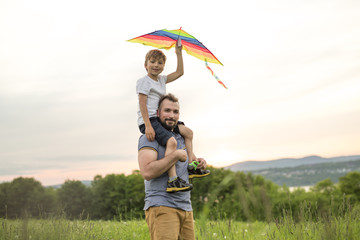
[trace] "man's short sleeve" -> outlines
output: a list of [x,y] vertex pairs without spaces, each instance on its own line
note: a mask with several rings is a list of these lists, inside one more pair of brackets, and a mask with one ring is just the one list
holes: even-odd
[[140,136],[138,144],[138,151],[140,151],[140,150],[145,148],[150,149],[152,149],[158,152],[159,145],[157,141],[154,141],[150,142],[146,137],[146,135],[141,135],[143,136]]
[[147,81],[145,77],[143,78],[142,78],[137,81],[136,88],[136,93],[138,94],[140,93],[145,95],[149,95],[150,89],[151,89],[151,85],[149,81]]

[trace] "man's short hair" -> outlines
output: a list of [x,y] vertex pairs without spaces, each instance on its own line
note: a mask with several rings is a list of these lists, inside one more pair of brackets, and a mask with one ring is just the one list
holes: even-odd
[[161,51],[157,49],[153,49],[155,50],[151,50],[146,54],[145,59],[145,65],[147,65],[147,61],[152,58],[157,59],[155,60],[161,59],[165,62],[164,63],[166,62],[166,58],[165,54]]
[[159,101],[158,107],[160,110],[161,103],[166,99],[175,103],[179,103],[178,98],[173,95],[174,94],[169,93],[167,94],[162,96]]

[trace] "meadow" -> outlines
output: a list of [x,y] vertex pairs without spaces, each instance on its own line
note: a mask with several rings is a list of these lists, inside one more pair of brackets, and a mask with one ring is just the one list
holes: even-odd
[[[339,184],[334,184],[329,178],[321,181],[311,188],[308,192],[302,189],[291,191],[285,186],[281,187],[259,176],[252,175],[251,173],[233,172],[221,169],[212,169],[212,174],[195,186],[196,190],[192,192],[192,205],[194,210],[196,239],[202,240],[221,239],[237,239],[301,240],[305,239],[338,240],[360,240],[360,172],[349,173],[339,179]],[[143,212],[144,197],[143,180],[140,174],[136,173],[128,176],[111,174],[104,177],[96,176],[90,188],[77,181],[66,181],[59,189],[45,188],[36,180],[29,178],[18,178],[9,183],[0,183],[0,240],[87,240],[150,239]]]
[[[327,240],[360,239],[360,208],[349,208],[342,217],[336,216],[318,216],[315,222],[314,218],[307,217],[309,213],[303,212],[301,221],[295,222],[290,214],[284,214],[284,217],[267,222],[242,222],[230,220],[221,220],[215,221],[207,220],[205,215],[195,220],[196,239],[204,240],[213,239],[244,239],[248,240],[267,239],[282,239],[286,240],[299,239],[322,239]],[[37,240],[95,240],[142,239],[150,239],[147,227],[145,220],[117,221],[85,220],[68,220],[62,217],[53,217],[45,219],[18,219],[14,220],[6,219],[0,219],[0,240],[28,240],[32,239]]]

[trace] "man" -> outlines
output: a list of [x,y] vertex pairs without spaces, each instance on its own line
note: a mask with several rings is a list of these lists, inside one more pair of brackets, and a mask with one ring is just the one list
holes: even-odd
[[[158,113],[159,120],[162,125],[173,133],[177,143],[177,150],[171,153],[165,157],[165,147],[161,146],[155,141],[149,142],[144,134],[140,137],[138,148],[138,158],[140,171],[145,181],[145,204],[144,208],[145,212],[146,220],[152,240],[163,239],[182,239],[191,240],[195,239],[193,215],[189,191],[183,191],[172,193],[167,193],[166,190],[168,177],[166,172],[172,165],[176,165],[177,175],[188,182],[189,177],[188,170],[188,158],[183,137],[179,134],[173,131],[177,125],[180,113],[178,100],[173,94],[167,94],[160,99]],[[206,161],[202,158],[196,158],[199,163],[197,169],[205,169],[207,165]]]

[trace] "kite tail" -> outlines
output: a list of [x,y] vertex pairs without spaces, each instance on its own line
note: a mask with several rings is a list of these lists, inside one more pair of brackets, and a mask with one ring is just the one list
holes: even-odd
[[206,59],[205,58],[205,63],[206,67],[211,73],[218,82],[220,84],[225,88],[227,89],[227,88],[221,80],[215,75],[213,71],[209,66]]

